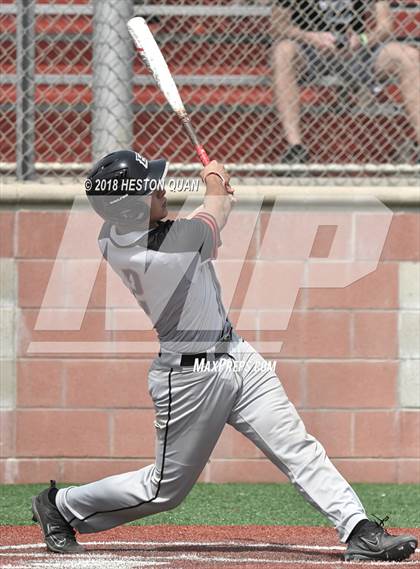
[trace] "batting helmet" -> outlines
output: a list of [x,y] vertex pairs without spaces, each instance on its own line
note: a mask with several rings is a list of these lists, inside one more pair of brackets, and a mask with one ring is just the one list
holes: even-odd
[[145,197],[151,194],[154,190],[162,187],[166,173],[167,163],[165,159],[148,160],[136,152],[129,150],[120,150],[107,155],[96,163],[88,175],[85,184],[87,196],[94,210],[104,219],[118,224],[127,225],[145,220],[149,214],[149,205]]

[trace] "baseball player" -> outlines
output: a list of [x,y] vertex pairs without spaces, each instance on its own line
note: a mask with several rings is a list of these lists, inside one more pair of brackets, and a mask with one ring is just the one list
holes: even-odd
[[[156,414],[156,462],[140,470],[112,476],[92,483],[58,490],[54,483],[32,500],[33,520],[40,523],[48,550],[60,553],[79,553],[85,550],[76,540],[75,530],[81,533],[99,532],[159,512],[175,508],[190,491],[205,466],[226,422],[246,436],[286,475],[308,502],[325,515],[335,527],[342,542],[348,542],[345,560],[400,560],[410,557],[417,545],[416,538],[408,535],[391,536],[383,527],[383,522],[370,521],[356,494],[329,460],[322,445],[307,432],[296,410],[289,400],[278,378],[259,353],[233,329],[221,300],[220,287],[212,262],[221,243],[220,232],[226,223],[234,201],[229,184],[229,176],[223,166],[213,160],[201,173],[206,192],[203,205],[188,218],[162,221],[168,213],[163,183],[167,166],[165,160],[148,160],[133,151],[117,151],[100,160],[90,173],[88,199],[95,210],[105,221],[98,240],[104,257],[124,282],[152,321],[160,341],[160,351],[149,370],[148,383]],[[136,188],[135,194],[126,190],[132,179]],[[109,189],[119,187],[118,192]]]

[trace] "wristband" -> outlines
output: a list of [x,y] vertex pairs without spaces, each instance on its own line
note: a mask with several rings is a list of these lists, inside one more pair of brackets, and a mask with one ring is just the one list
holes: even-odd
[[366,47],[368,44],[368,38],[366,33],[360,33],[358,37],[359,37],[360,44],[364,47]]

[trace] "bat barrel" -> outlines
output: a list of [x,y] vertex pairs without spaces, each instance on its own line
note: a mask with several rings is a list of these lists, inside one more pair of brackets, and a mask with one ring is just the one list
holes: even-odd
[[169,104],[181,120],[187,133],[195,148],[197,154],[203,165],[207,165],[210,161],[208,156],[205,150],[198,140],[185,109],[179,93],[167,64],[145,20],[140,17],[134,17],[127,24],[128,30],[134,41],[137,48],[138,52],[145,64],[151,72],[158,86],[164,95]]

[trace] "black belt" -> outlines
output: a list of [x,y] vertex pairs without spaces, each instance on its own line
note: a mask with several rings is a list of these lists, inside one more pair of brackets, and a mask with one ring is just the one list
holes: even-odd
[[[205,364],[208,360],[208,355],[205,351],[204,353],[192,354],[184,354],[181,356],[180,365],[186,367],[190,366],[194,366],[195,360],[204,360]],[[212,356],[212,360],[217,359],[226,354],[223,352],[219,352],[210,354]]]
[[[212,361],[221,357],[227,353],[221,352],[210,353],[202,352],[204,353],[190,354],[182,354],[179,365],[183,367],[193,367],[196,360],[200,361],[204,360],[204,363],[207,363],[207,361]],[[159,352],[159,357],[161,356],[161,352]]]
[[[203,352],[204,353],[190,354],[182,354],[180,361],[180,366],[186,367],[190,367],[194,366],[195,360],[204,360],[205,363],[211,359],[211,361],[217,359],[226,354],[226,352],[211,352],[210,354]],[[232,335],[233,329],[229,321],[226,319],[226,323],[228,326],[228,330],[223,335],[223,330],[221,333],[221,338],[219,339],[219,343],[222,340],[226,342],[232,340]],[[159,357],[161,356],[161,352],[159,352]],[[211,355],[211,358],[207,357]]]

